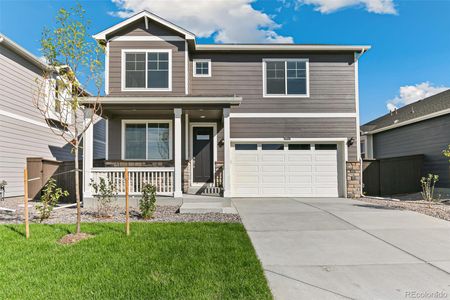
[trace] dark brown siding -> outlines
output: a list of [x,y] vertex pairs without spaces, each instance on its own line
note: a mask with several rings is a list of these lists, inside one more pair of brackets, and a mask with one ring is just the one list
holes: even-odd
[[[192,60],[190,64],[190,90],[193,95],[237,95],[243,97],[243,102],[239,107],[232,110],[232,112],[244,112],[251,113],[262,112],[266,113],[289,112],[334,112],[351,113],[355,112],[355,81],[354,74],[353,53],[341,54],[337,53],[329,54],[288,54],[234,53],[211,53],[207,54],[195,54],[192,58],[211,58],[212,77],[192,77]],[[308,58],[310,71],[310,98],[263,98],[263,88],[262,59],[267,58],[281,58],[279,57],[294,58]]]
[[298,138],[354,138],[355,141],[353,145],[349,147],[348,154],[350,161],[357,159],[356,138],[356,122],[354,118],[286,118],[282,119],[276,118],[231,118],[231,138],[281,138],[285,137]]
[[440,178],[437,186],[450,188],[450,165],[447,159],[442,155],[442,151],[450,144],[450,115],[447,115],[435,118],[405,126],[376,134],[373,137],[373,143],[374,157],[378,159],[403,156],[409,155],[424,154],[424,159],[423,174],[431,173],[439,175]]
[[[180,96],[185,95],[185,41],[124,41],[111,41],[110,44],[109,80],[109,96]],[[141,92],[121,91],[121,55],[122,49],[172,49],[172,92],[161,92],[143,91]]]

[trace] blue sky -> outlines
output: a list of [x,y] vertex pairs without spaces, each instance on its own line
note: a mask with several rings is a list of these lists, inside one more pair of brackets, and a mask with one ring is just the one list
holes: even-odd
[[[110,0],[92,0],[80,1],[86,10],[88,18],[92,20],[91,33],[96,33],[122,20],[123,16],[143,8],[150,8],[161,16],[176,22],[201,36],[199,43],[243,41],[260,42],[331,43],[342,44],[370,44],[373,48],[360,59],[360,100],[361,122],[366,122],[387,112],[386,105],[388,101],[397,106],[406,104],[450,86],[450,1],[417,0],[413,1],[385,0],[275,0],[271,1],[231,0],[195,0]],[[21,0],[0,0],[0,31],[39,57],[39,39],[43,27],[52,24],[57,10],[61,7],[71,7],[75,1]],[[348,5],[352,1],[357,5]]]

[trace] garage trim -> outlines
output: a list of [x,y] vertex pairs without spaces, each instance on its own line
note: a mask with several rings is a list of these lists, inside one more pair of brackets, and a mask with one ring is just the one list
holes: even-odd
[[[336,143],[338,152],[338,162],[341,166],[338,170],[338,192],[340,197],[347,197],[347,187],[346,163],[348,160],[348,149],[347,144],[348,138],[344,137],[342,138],[230,138],[230,145],[231,143],[233,148],[235,143],[268,143],[272,142],[285,143],[297,142],[312,143]],[[230,166],[232,169],[233,163],[231,160]],[[233,174],[231,170],[230,169],[230,173]]]

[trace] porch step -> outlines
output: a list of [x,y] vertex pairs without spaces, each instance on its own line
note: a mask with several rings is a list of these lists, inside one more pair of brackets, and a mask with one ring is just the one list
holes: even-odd
[[232,204],[230,199],[226,198],[214,197],[203,196],[193,195],[187,195],[183,197],[183,203],[178,211],[182,214],[185,213],[224,213],[237,214],[236,210]]
[[195,195],[204,195],[217,196],[221,196],[223,191],[223,188],[219,187],[209,186],[190,186],[188,190],[188,194]]

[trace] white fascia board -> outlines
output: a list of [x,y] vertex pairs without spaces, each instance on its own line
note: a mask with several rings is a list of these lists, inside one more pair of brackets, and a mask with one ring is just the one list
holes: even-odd
[[185,39],[181,37],[177,36],[117,36],[112,38],[108,41],[185,41]]
[[365,51],[369,50],[372,46],[362,45],[361,46],[355,45],[311,45],[289,44],[282,44],[284,45],[276,44],[247,44],[249,45],[243,44],[198,44],[194,46],[196,51],[231,51],[235,50],[246,51],[265,51],[269,50],[274,51],[300,51],[304,50],[319,51]]
[[240,104],[242,100],[242,97],[233,97],[101,97],[98,100],[97,97],[84,97],[80,99],[83,104],[90,104],[97,103],[97,100],[101,104]]
[[157,22],[163,25],[184,35],[186,39],[190,39],[195,40],[195,35],[192,33],[158,16],[147,11],[143,11],[113,26],[108,28],[100,33],[93,35],[93,38],[97,40],[105,40],[107,35],[118,30],[123,27],[139,19],[144,18],[148,18]]
[[450,108],[439,111],[423,116],[412,119],[402,122],[398,123],[378,129],[370,131],[364,132],[362,133],[365,135],[370,134],[374,134],[385,131],[400,127],[411,124],[437,117],[448,114],[450,114]]
[[251,142],[255,143],[262,142],[260,143],[269,142],[282,142],[286,143],[293,142],[346,142],[349,140],[348,139],[344,137],[342,138],[292,138],[288,139],[282,138],[231,138],[230,141],[234,143],[239,142]]
[[353,118],[357,117],[357,113],[231,113],[230,116],[232,118]]
[[21,56],[35,65],[45,70],[50,69],[50,66],[48,65],[37,57],[10,39],[5,36],[1,34],[0,35],[0,44],[3,44],[12,50],[17,54]]

